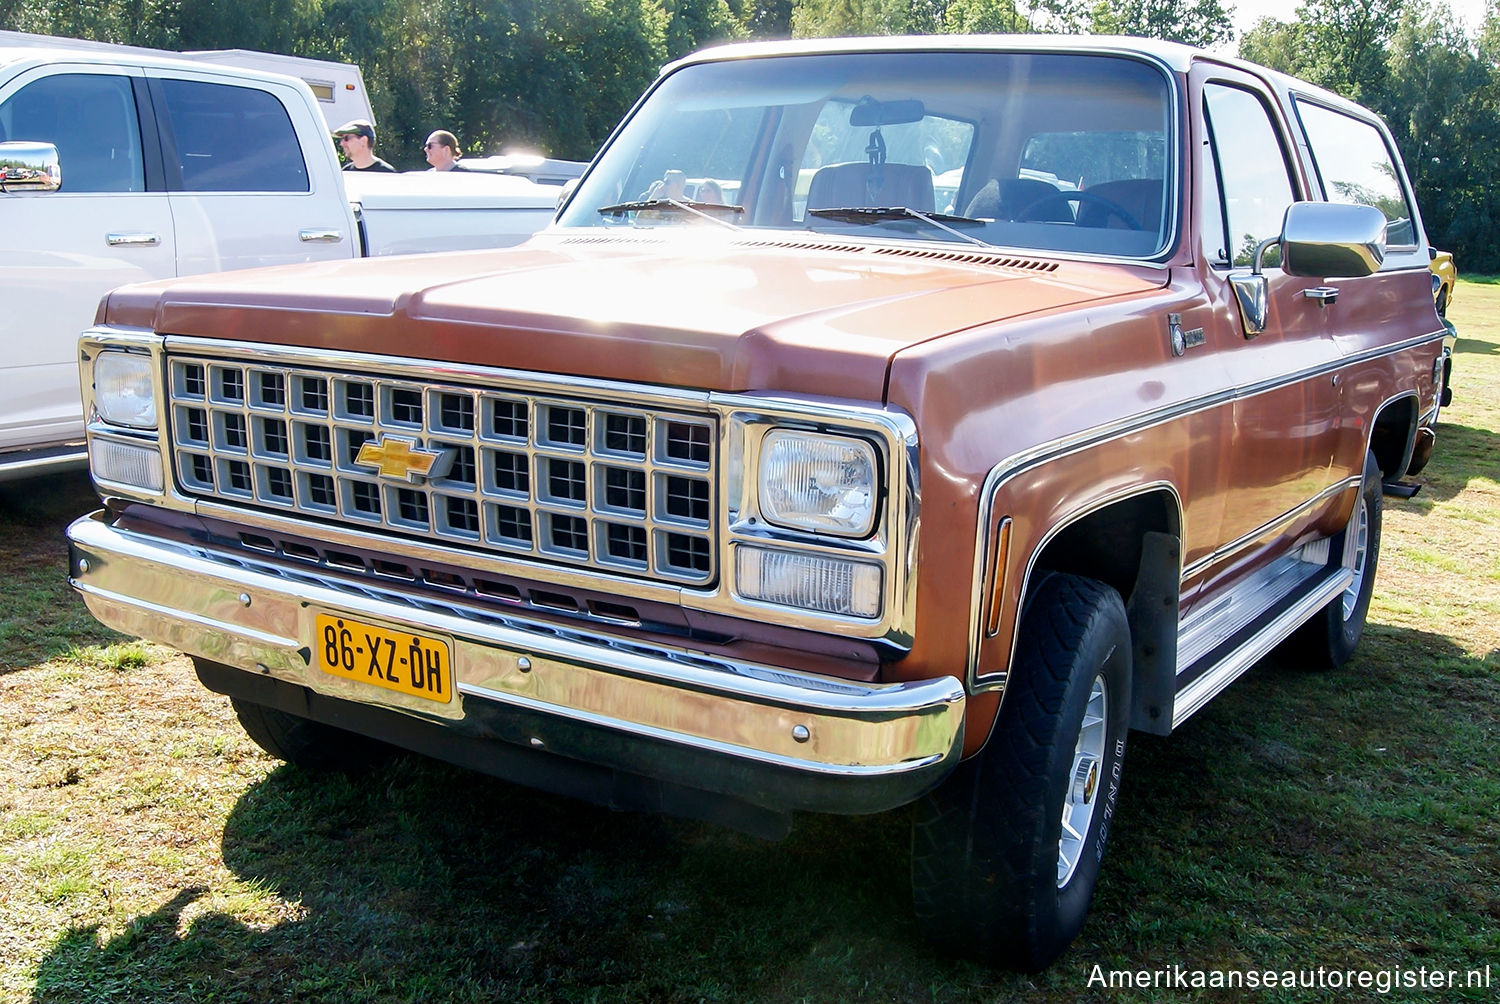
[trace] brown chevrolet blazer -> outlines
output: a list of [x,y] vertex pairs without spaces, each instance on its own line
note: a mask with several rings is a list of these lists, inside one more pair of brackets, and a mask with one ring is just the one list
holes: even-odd
[[109,294],[80,346],[93,475],[106,507],[72,526],[72,580],[101,621],[192,654],[204,685],[230,696],[248,733],[270,753],[309,767],[343,767],[384,742],[617,807],[683,813],[775,836],[797,811],[868,814],[915,801],[912,876],[922,927],[940,946],[1019,968],[1041,968],[1066,947],[1084,922],[1116,804],[1129,730],[1168,734],[1266,653],[1337,667],[1359,642],[1375,578],[1383,491],[1401,491],[1432,449],[1444,331],[1433,306],[1423,225],[1389,132],[1373,114],[1332,94],[1237,60],[1143,40],[1027,36],[752,44],[713,49],[671,65],[607,143],[549,229],[515,250],[258,270],[128,287]]

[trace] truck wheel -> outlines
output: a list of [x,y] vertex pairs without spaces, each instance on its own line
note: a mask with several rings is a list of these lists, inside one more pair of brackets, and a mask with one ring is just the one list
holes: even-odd
[[1070,944],[1081,928],[1091,900],[1116,805],[1129,721],[1132,641],[1120,594],[1096,580],[1055,573],[1038,585],[1024,612],[1017,651],[996,724],[986,746],[918,805],[913,825],[912,878],[915,910],[924,935],[941,950],[1024,971],[1041,970]]
[[1361,494],[1347,527],[1334,541],[1335,550],[1341,547],[1345,565],[1354,571],[1354,579],[1347,589],[1292,635],[1294,653],[1314,668],[1332,669],[1343,665],[1352,655],[1362,635],[1372,594],[1378,560],[1382,520],[1382,494],[1381,473],[1373,452],[1366,456]]
[[230,699],[243,730],[263,750],[272,756],[297,766],[314,770],[355,772],[366,769],[384,758],[390,747],[363,736],[239,698]]

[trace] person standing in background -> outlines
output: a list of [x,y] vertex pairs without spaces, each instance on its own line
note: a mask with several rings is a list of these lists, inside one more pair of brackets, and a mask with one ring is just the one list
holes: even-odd
[[445,130],[436,130],[430,134],[424,146],[425,156],[432,170],[441,172],[450,171],[464,171],[468,170],[458,161],[462,154],[454,134]]
[[342,168],[347,171],[371,171],[397,173],[392,165],[373,154],[375,135],[372,123],[362,118],[349,121],[333,131],[333,135],[339,144],[347,160]]

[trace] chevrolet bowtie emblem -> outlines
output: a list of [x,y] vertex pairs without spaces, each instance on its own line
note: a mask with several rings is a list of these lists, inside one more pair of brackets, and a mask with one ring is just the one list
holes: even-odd
[[356,464],[378,467],[381,477],[402,478],[411,483],[417,483],[419,479],[442,477],[448,473],[454,459],[454,451],[450,449],[428,449],[420,447],[415,440],[385,436],[383,439],[366,441],[362,444],[356,457]]

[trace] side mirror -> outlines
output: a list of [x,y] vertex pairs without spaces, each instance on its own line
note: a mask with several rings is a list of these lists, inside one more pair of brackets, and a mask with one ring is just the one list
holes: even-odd
[[1261,242],[1255,252],[1251,272],[1230,275],[1229,280],[1237,299],[1246,338],[1252,338],[1264,331],[1268,312],[1268,284],[1262,270],[1264,253],[1271,245],[1280,245],[1282,270],[1288,275],[1321,278],[1346,278],[1368,276],[1379,270],[1385,256],[1387,219],[1381,210],[1365,205],[1321,202],[1295,202],[1287,208],[1280,236]]
[[53,144],[27,141],[0,142],[0,191],[6,192],[27,191],[51,192],[59,189],[61,184],[61,171],[57,149]]
[[1287,274],[1305,277],[1328,278],[1363,277],[1378,271],[1385,255],[1387,222],[1384,212],[1367,205],[1318,202],[1299,202],[1288,207],[1280,240],[1282,252],[1282,268]]
[[563,207],[578,186],[580,178],[572,178],[565,182],[561,187],[558,194],[555,208],[559,213]]

